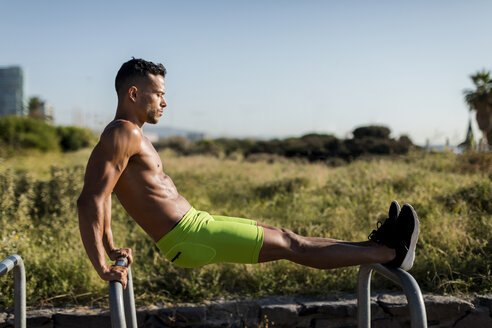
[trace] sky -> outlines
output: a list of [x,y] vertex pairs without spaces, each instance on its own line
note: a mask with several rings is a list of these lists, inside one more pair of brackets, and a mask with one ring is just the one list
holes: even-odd
[[14,1],[0,0],[0,66],[20,65],[25,71],[27,96],[38,96],[54,107],[56,124],[74,124],[100,128],[112,119],[117,105],[114,78],[121,64],[133,56],[164,64],[168,72],[166,76],[166,98],[168,105],[160,122],[161,126],[203,132],[211,136],[267,138],[297,136],[312,132],[332,134],[345,139],[357,127],[367,125],[384,125],[391,129],[394,138],[407,134],[416,144],[444,144],[447,138],[453,146],[465,139],[469,117],[473,118],[474,133],[480,134],[473,117],[463,99],[463,90],[473,87],[469,75],[483,69],[492,70],[491,1],[418,0],[414,1],[315,1],[263,0],[236,1],[192,0],[170,1]]

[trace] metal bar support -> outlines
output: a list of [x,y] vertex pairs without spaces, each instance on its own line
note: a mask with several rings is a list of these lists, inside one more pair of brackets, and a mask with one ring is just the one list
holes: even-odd
[[22,259],[19,255],[11,255],[6,259],[0,262],[0,278],[6,274],[13,269],[14,279],[14,324],[15,328],[26,328],[26,283],[25,270],[24,263]]
[[373,270],[390,280],[402,288],[406,296],[410,312],[411,328],[427,328],[427,319],[424,301],[419,287],[415,279],[407,272],[401,269],[390,269],[380,264],[369,264],[360,266],[358,278],[358,328],[369,328],[371,323],[370,302],[370,285],[371,275]]
[[[137,328],[137,324],[132,277],[131,269],[128,265],[128,282],[125,290],[123,290],[122,284],[118,281],[111,281],[109,284],[110,311],[111,315],[112,328]],[[126,258],[118,258],[115,265],[123,266],[127,266],[128,262]]]

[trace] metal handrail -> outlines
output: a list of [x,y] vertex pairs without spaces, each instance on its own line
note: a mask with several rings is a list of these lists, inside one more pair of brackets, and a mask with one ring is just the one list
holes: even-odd
[[1,262],[0,263],[0,278],[6,274],[13,269],[14,273],[14,326],[17,328],[26,328],[26,282],[24,262],[20,256],[15,254],[10,256]]
[[[111,281],[109,284],[109,289],[110,307],[112,327],[115,328],[137,328],[137,324],[132,277],[131,269],[128,265],[128,273],[127,278],[128,280],[126,289],[123,290],[122,284],[118,281]],[[127,266],[128,262],[126,258],[118,258],[115,265],[123,266]]]
[[358,328],[369,328],[371,320],[370,303],[370,281],[373,270],[400,286],[403,290],[406,296],[410,312],[411,328],[427,328],[427,319],[425,307],[422,295],[419,287],[415,279],[407,272],[401,269],[390,269],[380,264],[369,264],[360,266],[358,277]]

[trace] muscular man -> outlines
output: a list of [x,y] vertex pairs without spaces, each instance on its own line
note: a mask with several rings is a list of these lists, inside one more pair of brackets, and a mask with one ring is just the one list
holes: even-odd
[[363,242],[351,242],[325,238],[303,237],[288,230],[245,219],[213,215],[194,209],[186,199],[179,194],[171,178],[163,172],[161,159],[149,140],[142,133],[143,123],[156,124],[167,105],[165,99],[165,66],[140,59],[132,59],[121,66],[115,81],[118,103],[115,118],[107,125],[89,159],[86,170],[83,190],[77,202],[81,237],[87,253],[94,267],[102,279],[109,281],[116,280],[127,286],[127,268],[107,265],[105,251],[112,260],[124,256],[132,263],[131,249],[114,247],[111,228],[111,193],[114,192],[125,209],[152,239],[166,258],[176,265],[187,267],[196,267],[217,262],[256,263],[284,259],[315,268],[326,269],[370,263],[383,263],[408,270],[412,267],[419,230],[417,215],[411,206],[407,204],[401,209],[396,201],[392,202],[387,220],[370,234],[370,240]]

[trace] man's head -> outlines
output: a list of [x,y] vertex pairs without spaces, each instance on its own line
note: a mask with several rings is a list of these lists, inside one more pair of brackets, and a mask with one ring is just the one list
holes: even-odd
[[157,64],[141,59],[137,59],[133,58],[122,65],[117,74],[115,81],[115,86],[119,102],[130,104],[138,111],[137,114],[142,118],[144,122],[153,123],[157,123],[158,119],[162,114],[163,109],[167,105],[164,99],[165,87],[164,78],[167,71],[162,64]]
[[135,84],[148,78],[148,74],[156,75],[160,75],[165,78],[166,72],[165,67],[161,64],[155,64],[152,62],[139,59],[132,58],[132,59],[124,63],[119,70],[116,76],[115,82],[115,86],[118,97],[122,94],[127,92],[130,87]]

